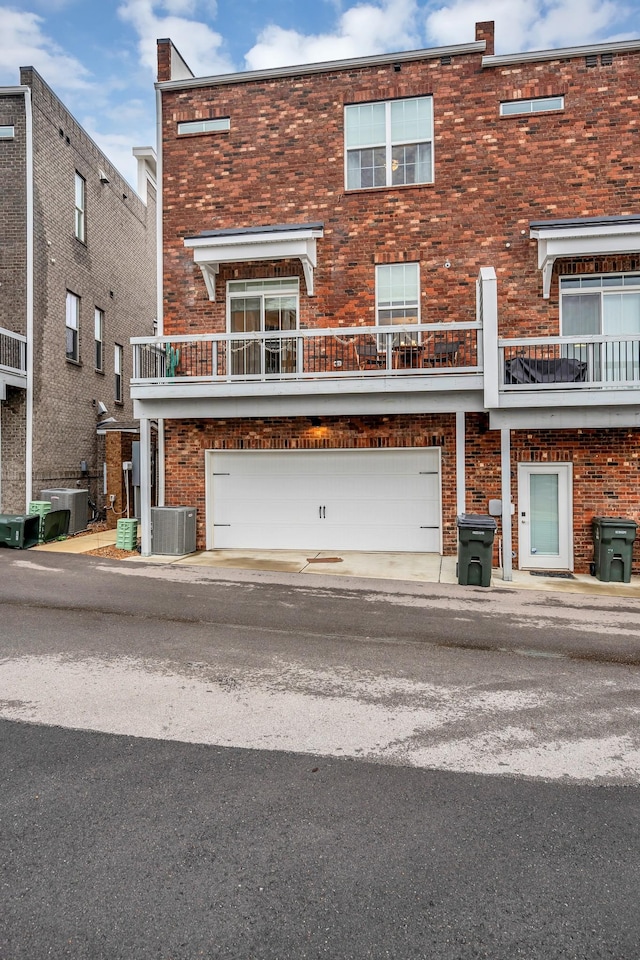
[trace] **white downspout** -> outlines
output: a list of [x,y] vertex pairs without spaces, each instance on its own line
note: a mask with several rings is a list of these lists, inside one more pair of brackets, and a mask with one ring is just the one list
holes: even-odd
[[501,473],[502,519],[503,554],[503,581],[512,581],[512,526],[511,503],[511,441],[509,428],[501,428]]
[[466,419],[464,410],[456,413],[456,506],[457,514],[460,515],[466,512],[466,442],[465,423]]
[[23,87],[25,99],[26,153],[26,277],[27,284],[26,295],[26,374],[26,427],[25,460],[25,510],[29,510],[29,504],[33,499],[33,375],[34,363],[33,359],[34,347],[34,203],[33,180],[33,126],[31,92],[30,87]]

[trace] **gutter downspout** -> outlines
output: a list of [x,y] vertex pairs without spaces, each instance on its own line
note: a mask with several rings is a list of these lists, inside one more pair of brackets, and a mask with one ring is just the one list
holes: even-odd
[[26,162],[27,238],[27,290],[26,357],[27,361],[26,414],[26,441],[25,462],[26,484],[26,510],[33,497],[33,402],[34,350],[34,200],[33,177],[33,124],[31,88],[25,87],[26,132]]

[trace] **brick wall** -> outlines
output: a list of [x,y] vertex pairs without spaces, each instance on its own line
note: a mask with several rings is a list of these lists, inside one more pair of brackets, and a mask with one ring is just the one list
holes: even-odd
[[[183,238],[207,229],[323,220],[326,234],[318,243],[315,298],[302,297],[301,311],[307,323],[335,325],[374,321],[374,264],[377,260],[420,260],[423,318],[428,321],[475,320],[475,282],[480,266],[494,265],[497,272],[501,334],[535,335],[557,321],[557,282],[550,302],[542,299],[536,242],[529,239],[530,220],[637,212],[640,190],[637,168],[638,52],[615,54],[612,65],[586,68],[585,57],[481,69],[479,54],[454,56],[449,66],[436,59],[402,63],[397,73],[391,64],[308,75],[163,92],[165,279],[165,331],[224,330],[224,289],[227,278],[256,275],[244,266],[218,276],[218,303],[209,303],[200,271],[194,267],[192,253],[184,249]],[[346,103],[422,95],[434,95],[435,184],[374,190],[344,191],[343,109]],[[500,100],[564,94],[566,110],[529,116],[499,118]],[[176,137],[178,121],[229,115],[231,131]]]
[[[127,385],[133,368],[129,336],[151,334],[156,310],[155,195],[151,189],[146,206],[35,71],[22,69],[21,82],[31,87],[33,96],[35,260],[34,349],[34,425],[33,480],[34,497],[43,487],[88,484],[91,496],[102,502],[102,465],[96,433],[96,401],[101,400],[116,419],[131,421],[133,413]],[[65,301],[67,289],[80,297],[80,363],[74,364],[65,359]],[[74,236],[74,179],[76,170],[86,179],[86,244]],[[94,361],[94,308],[105,311],[104,372],[97,372]],[[114,343],[124,346],[124,404],[115,404]],[[11,509],[24,509],[24,493],[21,500],[12,497]],[[24,446],[10,455],[24,462]],[[81,474],[80,463],[87,460],[88,475]],[[109,183],[100,183],[99,170],[104,171]],[[19,295],[24,304],[24,287]]]

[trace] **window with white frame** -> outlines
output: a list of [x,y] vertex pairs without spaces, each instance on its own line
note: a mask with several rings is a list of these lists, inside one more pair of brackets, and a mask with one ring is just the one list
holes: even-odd
[[376,267],[376,315],[378,325],[403,324],[418,324],[420,320],[419,287],[419,263],[382,264]]
[[347,189],[386,187],[433,182],[433,117],[432,96],[404,99],[345,106],[345,129],[346,183]]
[[95,352],[95,370],[102,372],[104,368],[104,313],[100,308],[95,308],[94,315],[94,330]]
[[80,309],[80,298],[74,293],[67,291],[66,298],[66,359],[79,363],[79,331]]
[[603,338],[599,341],[566,345],[566,353],[589,364],[589,380],[623,381],[640,380],[640,274],[629,273],[560,278],[560,311],[562,336]]
[[115,376],[114,393],[114,398],[116,403],[123,403],[123,379],[122,375],[123,371],[123,347],[119,344],[116,343],[114,347],[114,372]]
[[77,172],[75,174],[75,237],[85,243],[86,235],[86,183],[84,178]]
[[543,112],[564,110],[564,96],[555,96],[553,97],[547,97],[528,99],[521,99],[505,101],[500,104],[500,115],[505,116],[533,114]]
[[15,130],[14,125],[0,125],[0,139],[13,139],[15,135]]
[[177,129],[178,135],[213,132],[220,131],[230,131],[230,117],[224,117],[222,118],[214,118],[202,120],[189,121],[179,122]]
[[294,337],[280,337],[278,332],[298,329],[299,318],[299,278],[262,280],[229,281],[227,287],[227,324],[230,333],[255,333],[264,335],[247,339],[235,339],[230,342],[230,372],[234,374],[251,374],[296,372],[296,341]]

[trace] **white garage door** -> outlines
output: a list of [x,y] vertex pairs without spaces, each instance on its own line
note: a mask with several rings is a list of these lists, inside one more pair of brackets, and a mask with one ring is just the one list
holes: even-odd
[[441,552],[440,452],[438,448],[421,448],[381,450],[263,451],[208,451],[207,456],[207,514],[209,547],[227,548]]

